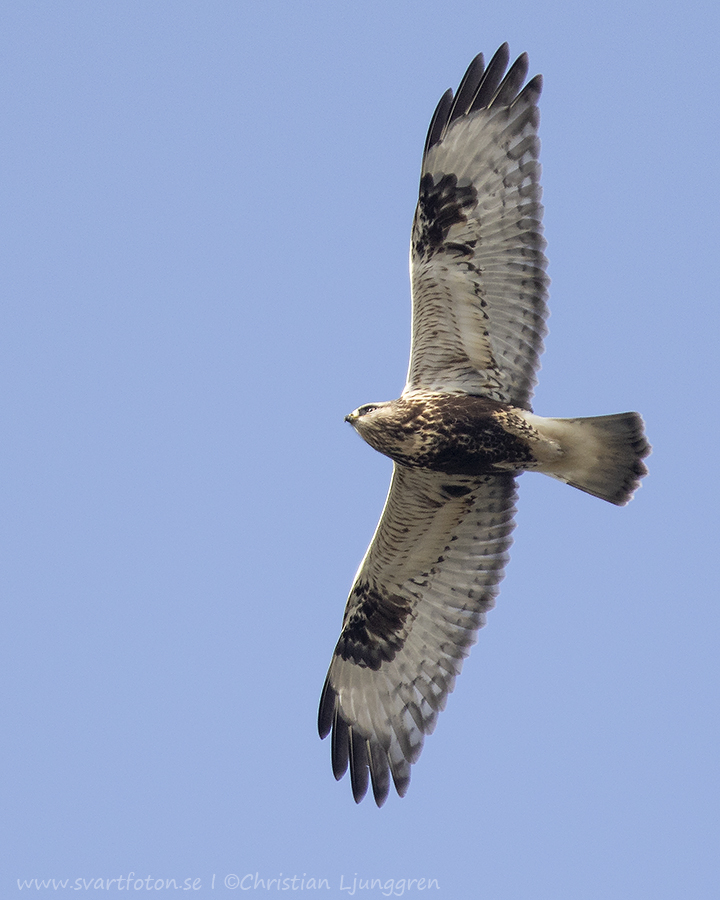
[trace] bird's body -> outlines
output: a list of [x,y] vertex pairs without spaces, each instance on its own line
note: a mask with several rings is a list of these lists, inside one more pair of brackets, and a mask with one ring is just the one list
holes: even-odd
[[618,505],[625,505],[646,470],[641,460],[646,445],[642,420],[637,413],[574,419],[546,419],[526,410],[483,397],[467,394],[415,390],[393,401],[366,405],[345,417],[368,444],[400,465],[456,475],[486,475],[535,471],[542,472]]
[[369,410],[360,415],[356,412],[346,418],[370,446],[402,465],[452,474],[485,475],[531,468],[535,460],[527,442],[511,431],[513,424],[518,430],[523,426],[518,412],[490,399],[471,395],[416,391],[385,404],[371,404]]
[[369,445],[394,460],[393,478],[382,518],[357,574],[346,607],[343,627],[323,690],[319,713],[320,736],[332,733],[332,769],[339,779],[350,766],[353,795],[359,802],[371,781],[378,806],[386,800],[391,778],[403,796],[426,734],[430,734],[502,580],[513,528],[516,475],[537,470],[617,505],[626,504],[646,471],[642,460],[650,451],[638,413],[556,420],[535,415],[529,405],[545,332],[547,277],[542,235],[537,132],[540,76],[521,88],[528,69],[524,53],[507,72],[508,48],[503,44],[486,69],[481,55],[472,62],[456,94],[445,93],[432,119],[424,152],[419,195],[411,242],[413,310],[412,344],[407,383],[398,400],[362,405],[346,418]]

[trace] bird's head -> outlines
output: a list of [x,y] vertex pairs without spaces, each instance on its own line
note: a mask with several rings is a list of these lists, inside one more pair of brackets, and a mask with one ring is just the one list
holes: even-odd
[[375,449],[393,458],[402,451],[407,440],[412,433],[404,427],[408,418],[409,411],[404,400],[401,398],[397,400],[366,404],[358,408],[344,418],[349,422],[360,436]]
[[349,414],[345,416],[345,421],[350,423],[353,427],[361,433],[366,428],[371,428],[375,425],[379,425],[382,421],[391,411],[393,405],[392,401],[371,403],[359,407]]

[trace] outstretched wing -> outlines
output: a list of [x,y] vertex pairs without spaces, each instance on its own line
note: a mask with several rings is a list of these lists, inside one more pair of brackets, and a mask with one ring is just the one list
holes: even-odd
[[405,392],[418,388],[478,394],[528,409],[546,328],[547,275],[542,224],[537,103],[543,83],[538,75],[520,90],[528,69],[527,54],[521,55],[505,75],[510,52],[504,43],[485,70],[481,54],[471,63],[454,99],[451,90],[442,97],[429,128],[423,159],[419,200],[412,230],[411,267],[413,310],[411,358]]
[[332,729],[332,766],[338,780],[350,765],[353,795],[358,803],[365,795],[370,775],[376,803],[380,806],[387,799],[391,774],[398,793],[404,796],[410,780],[410,765],[419,758],[425,734],[430,734],[479,629],[484,623],[486,611],[492,607],[504,571],[514,523],[515,478],[510,475],[474,477],[448,475],[396,465],[384,510],[373,540],[356,576],[345,611],[344,624],[325,683],[319,710],[319,733],[324,738]]

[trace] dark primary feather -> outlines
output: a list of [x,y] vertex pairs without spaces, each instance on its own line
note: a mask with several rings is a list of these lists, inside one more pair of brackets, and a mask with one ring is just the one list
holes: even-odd
[[[432,118],[425,145],[425,154],[435,144],[441,140],[448,126],[458,118],[465,115],[469,112],[481,109],[489,105],[507,67],[509,56],[509,45],[505,43],[497,50],[486,70],[484,63],[484,57],[481,52],[474,58],[463,77],[454,100],[452,90],[448,89],[441,99]],[[527,54],[522,54],[513,68],[524,58],[527,67]],[[520,80],[524,80],[524,74]]]
[[524,105],[530,108],[537,104],[542,92],[543,84],[543,76],[539,74],[531,79],[520,92],[514,101],[512,105]]
[[474,112],[485,108],[489,106],[502,79],[509,61],[509,47],[507,43],[503,43],[492,58],[478,87],[468,112]]
[[461,82],[447,120],[448,125],[457,118],[467,113],[483,76],[485,70],[483,53],[479,53],[468,68]]
[[529,61],[527,53],[523,53],[517,59],[503,79],[500,85],[491,100],[488,106],[508,106],[513,102],[524,82],[529,68]]
[[447,123],[447,119],[452,107],[453,101],[453,93],[452,89],[448,89],[441,98],[436,108],[430,124],[427,136],[423,155],[426,155],[429,149],[440,140],[441,135]]

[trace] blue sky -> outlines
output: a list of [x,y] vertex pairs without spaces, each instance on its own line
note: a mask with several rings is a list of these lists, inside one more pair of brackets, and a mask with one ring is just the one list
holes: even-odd
[[[435,878],[440,890],[404,886],[406,895],[522,900],[716,897],[720,880],[718,844],[718,400],[718,6],[714,3],[443,2],[35,2],[1,3],[2,217],[1,405],[3,786],[0,894],[15,897],[18,879],[82,879],[98,897],[109,895],[107,878],[190,879],[196,896],[237,896],[231,876],[327,878],[321,897],[348,897],[353,879],[379,878],[399,896],[402,879]],[[523,476],[513,554],[499,600],[416,767],[407,798],[354,806],[348,782],[332,779],[329,745],[316,735],[317,703],[352,577],[377,523],[391,466],[361,442],[342,418],[360,403],[395,397],[404,383],[409,345],[408,242],[425,133],[436,102],[479,50],[491,55],[504,39],[545,76],[541,133],[552,314],[534,410],[543,415],[576,416],[639,409],[654,447],[649,476],[631,505],[621,510],[542,477]],[[133,891],[166,894],[151,880]]]

